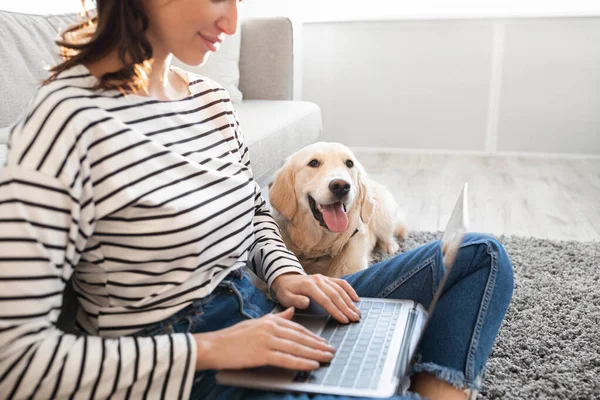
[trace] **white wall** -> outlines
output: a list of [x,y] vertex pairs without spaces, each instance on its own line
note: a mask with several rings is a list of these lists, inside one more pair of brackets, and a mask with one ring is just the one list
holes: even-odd
[[506,24],[501,75],[499,114],[497,127],[498,151],[532,151],[585,154],[600,154],[600,18],[578,18],[573,19],[514,21]]
[[[329,21],[402,20],[410,19],[487,18],[569,16],[600,16],[600,1],[596,0],[450,0],[420,0],[416,1],[390,0],[280,0],[293,7],[294,16],[306,22]],[[254,7],[260,8],[261,1],[256,1]]]
[[544,18],[540,19],[475,19],[309,23],[304,25],[303,50],[303,98],[322,106],[325,140],[340,141],[354,147],[406,148],[484,152],[532,152],[600,155],[600,22],[600,18]]
[[246,9],[248,15],[257,16],[269,16],[278,15],[289,16],[304,22],[381,20],[455,18],[487,18],[569,16],[600,16],[600,1],[596,0],[443,0],[422,0],[416,1],[394,0],[246,0],[240,4]]
[[296,18],[298,13],[297,10],[297,3],[292,0],[245,0],[240,3],[240,12],[243,17],[260,17],[283,16]]
[[494,153],[588,154],[600,155],[600,11],[599,0],[422,0],[418,2],[391,0],[372,0],[368,2],[353,0],[250,0],[241,4],[247,16],[290,16],[302,33],[295,56],[303,58],[297,67],[296,98],[317,102],[323,108],[324,140],[340,141],[354,147],[468,151]]

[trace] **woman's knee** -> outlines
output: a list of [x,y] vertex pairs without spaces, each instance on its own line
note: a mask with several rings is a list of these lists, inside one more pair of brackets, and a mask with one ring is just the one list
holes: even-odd
[[490,237],[490,245],[497,258],[497,267],[496,286],[497,290],[502,290],[502,294],[510,300],[512,297],[514,286],[514,270],[508,254],[505,248],[497,238]]
[[480,267],[489,268],[494,273],[496,280],[496,286],[506,292],[507,296],[511,297],[514,285],[514,274],[513,267],[508,254],[502,243],[495,237],[489,234],[475,233],[468,233],[463,242],[463,246],[467,245],[478,244],[481,246],[481,255],[484,259],[480,261]]

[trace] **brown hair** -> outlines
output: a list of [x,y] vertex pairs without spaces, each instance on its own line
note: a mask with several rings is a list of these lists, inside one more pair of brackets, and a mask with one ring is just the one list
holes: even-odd
[[[58,74],[76,65],[95,62],[110,52],[116,49],[123,66],[120,70],[104,74],[93,89],[100,90],[116,89],[125,92],[147,91],[147,83],[152,61],[153,49],[145,34],[149,20],[143,5],[143,0],[96,0],[96,13],[91,13],[83,7],[85,20],[74,24],[61,33],[57,41],[63,61],[50,69],[51,75],[43,84],[47,84],[55,79]],[[86,0],[81,0],[83,6]]]

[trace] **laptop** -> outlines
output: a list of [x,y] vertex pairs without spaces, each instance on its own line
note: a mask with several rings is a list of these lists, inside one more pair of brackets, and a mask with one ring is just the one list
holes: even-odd
[[[361,298],[357,305],[361,313],[361,322],[346,324],[339,323],[329,316],[327,312],[315,303],[311,303],[307,310],[297,310],[293,320],[325,338],[337,351],[331,362],[309,372],[272,367],[265,367],[241,370],[226,370],[218,372],[216,379],[219,384],[273,391],[284,391],[382,398],[405,392],[408,388],[407,373],[427,322],[437,303],[467,229],[468,221],[467,196],[467,183],[465,183],[454,208],[441,240],[443,259],[446,270],[428,310],[411,300],[402,300],[371,298]],[[282,307],[276,307],[275,312],[283,311]]]

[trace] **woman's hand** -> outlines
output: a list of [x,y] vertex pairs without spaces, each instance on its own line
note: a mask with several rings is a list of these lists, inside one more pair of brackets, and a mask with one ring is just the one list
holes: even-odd
[[290,273],[281,275],[275,279],[271,287],[279,303],[285,307],[295,307],[301,309],[308,308],[310,299],[312,299],[329,313],[333,318],[342,323],[357,322],[360,318],[360,312],[353,301],[359,302],[359,297],[349,283],[342,279],[328,277],[318,274],[305,276],[300,274]]
[[289,308],[279,314],[270,314],[257,319],[248,320],[222,330],[194,335],[197,345],[197,353],[196,370],[215,369],[238,369],[265,366],[274,366],[297,370],[312,370],[318,368],[321,362],[329,362],[333,358],[334,348],[327,344],[325,340],[290,319],[294,316],[294,308]]

